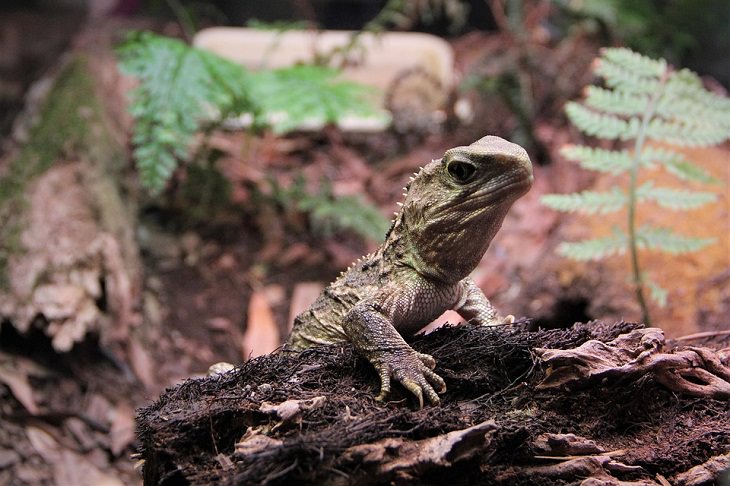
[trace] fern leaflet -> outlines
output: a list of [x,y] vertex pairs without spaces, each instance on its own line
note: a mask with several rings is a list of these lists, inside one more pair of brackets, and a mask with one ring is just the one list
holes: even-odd
[[635,137],[638,133],[640,124],[638,118],[633,117],[626,120],[614,115],[601,113],[587,108],[581,104],[573,102],[569,102],[566,106],[566,113],[573,124],[586,134],[605,139],[614,139],[627,140]]
[[617,175],[625,172],[629,170],[631,166],[631,156],[627,151],[623,150],[617,151],[585,146],[568,145],[561,148],[561,154],[569,160],[579,163],[581,167],[590,170]]
[[625,206],[627,199],[625,194],[619,188],[614,188],[608,192],[583,191],[579,193],[565,194],[552,194],[546,195],[541,198],[541,202],[545,205],[556,210],[566,212],[575,212],[587,214],[605,214],[617,211],[621,209]]
[[665,228],[659,228],[646,225],[638,228],[636,236],[638,247],[643,249],[654,250],[658,250],[675,255],[680,254],[694,252],[716,242],[716,238],[698,238],[681,235],[674,233],[671,229]]
[[650,279],[645,277],[644,282],[647,286],[649,290],[650,296],[660,307],[664,307],[667,305],[668,295],[668,290],[658,285],[657,283]]
[[355,196],[342,196],[338,197],[332,194],[331,188],[327,182],[323,181],[319,190],[315,192],[311,192],[307,189],[305,177],[300,176],[288,187],[284,187],[272,178],[267,179],[271,190],[271,198],[285,208],[294,209],[305,214],[313,231],[324,236],[329,236],[341,230],[348,230],[367,238],[375,240],[381,239],[388,229],[388,222],[376,207]]
[[576,242],[563,242],[558,245],[557,252],[562,255],[577,261],[584,261],[599,260],[609,256],[622,254],[626,251],[627,243],[627,236],[619,232],[614,232],[614,235],[600,238],[588,239]]
[[676,189],[661,187],[654,187],[652,183],[648,182],[637,188],[637,195],[640,201],[652,201],[662,207],[674,210],[688,210],[700,207],[717,199],[717,194],[710,192],[703,192],[680,189]]
[[606,89],[594,86],[589,86],[586,92],[585,104],[593,109],[607,113],[627,116],[640,115],[647,107],[650,99],[648,94],[638,94]]
[[595,73],[604,78],[607,86],[613,89],[634,93],[651,93],[660,87],[659,82],[653,77],[645,77],[621,65],[605,60],[601,60],[596,66]]
[[621,67],[631,72],[635,75],[650,78],[656,78],[661,76],[667,69],[667,62],[663,59],[654,60],[626,48],[606,48],[601,50],[601,62],[606,61]]
[[689,181],[711,184],[716,184],[720,181],[713,177],[700,167],[694,164],[681,154],[672,150],[650,146],[645,148],[642,152],[641,157],[642,163],[646,165],[655,162],[663,166],[667,171],[681,179]]

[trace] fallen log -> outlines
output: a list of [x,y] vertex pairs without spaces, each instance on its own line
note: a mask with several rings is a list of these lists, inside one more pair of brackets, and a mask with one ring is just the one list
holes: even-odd
[[141,261],[135,237],[136,203],[128,194],[129,188],[125,177],[129,160],[126,137],[129,120],[124,111],[126,103],[112,48],[114,29],[110,27],[86,28],[75,38],[73,48],[44,79],[37,82],[28,98],[28,105],[16,122],[11,148],[0,164],[4,169],[0,174],[0,322],[8,322],[22,335],[39,328],[49,337],[55,351],[66,352],[93,333],[110,349],[125,341],[140,317],[136,314],[142,283]]
[[[630,362],[641,356],[641,363],[688,352],[669,348],[659,331],[624,322],[608,325],[596,322],[562,330],[527,332],[525,322],[506,327],[447,327],[411,342],[415,349],[434,355],[448,387],[440,407],[418,408],[405,391],[396,389],[388,403],[376,402],[378,378],[373,370],[347,346],[319,347],[299,354],[282,352],[254,359],[230,371],[187,381],[166,391],[156,403],[138,411],[138,434],[145,484],[274,484],[295,482],[326,484],[434,483],[561,484],[591,480],[595,484],[663,484],[679,480],[692,485],[721,480],[725,461],[714,459],[730,453],[730,403],[717,394],[693,395],[692,390],[672,390],[651,367],[626,375],[595,375],[587,381],[547,386],[559,376],[557,355],[565,366],[573,359],[581,359],[579,369],[592,366],[585,357],[588,350],[608,348]],[[724,355],[708,348],[696,348],[692,365],[722,379],[713,366],[727,366]],[[605,360],[593,360],[608,367]]]

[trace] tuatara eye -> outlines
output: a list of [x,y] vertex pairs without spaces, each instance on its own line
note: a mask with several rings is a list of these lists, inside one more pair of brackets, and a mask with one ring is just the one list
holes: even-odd
[[447,170],[454,180],[459,183],[466,183],[470,181],[473,177],[476,172],[476,167],[469,163],[461,161],[453,161],[447,165]]

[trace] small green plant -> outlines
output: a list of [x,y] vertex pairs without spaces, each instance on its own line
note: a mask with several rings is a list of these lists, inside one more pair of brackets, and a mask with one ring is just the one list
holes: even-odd
[[153,194],[160,193],[181,161],[188,161],[193,157],[192,148],[195,137],[200,132],[210,131],[232,116],[250,115],[253,130],[269,127],[276,133],[286,133],[306,123],[335,123],[348,116],[377,116],[366,87],[337,79],[337,71],[325,67],[301,65],[280,69],[253,72],[213,54],[189,46],[181,41],[144,32],[132,33],[118,49],[121,70],[139,80],[139,86],[132,92],[130,111],[135,120],[133,136],[134,155],[143,185]]
[[359,30],[352,33],[344,45],[336,46],[328,51],[318,54],[316,62],[321,65],[338,66],[345,66],[353,63],[358,64],[358,60],[364,53],[361,41],[364,34],[378,34],[391,30],[410,31],[419,25],[432,25],[438,21],[447,21],[449,31],[455,33],[461,30],[465,25],[468,18],[469,6],[461,0],[388,0],[382,7],[378,14],[369,21]]
[[367,23],[363,30],[373,32],[380,32],[390,29],[409,30],[419,23],[426,25],[432,25],[438,20],[444,20],[448,22],[448,27],[451,32],[458,32],[466,23],[469,10],[468,2],[456,0],[388,0],[376,17]]
[[656,186],[651,180],[639,185],[639,171],[661,167],[682,180],[703,183],[716,182],[711,176],[679,152],[649,144],[653,141],[688,147],[708,146],[721,143],[730,137],[730,99],[706,91],[697,75],[687,69],[675,70],[662,59],[654,60],[623,48],[605,48],[594,66],[594,72],[604,80],[604,87],[588,86],[584,102],[569,102],[566,107],[568,118],[580,131],[597,138],[623,142],[628,148],[614,150],[584,146],[566,146],[562,152],[565,157],[578,163],[581,167],[618,176],[628,173],[627,187],[615,186],[604,192],[590,191],[568,194],[553,194],[542,197],[543,204],[560,211],[593,214],[604,214],[626,209],[626,228],[614,228],[611,236],[574,242],[562,242],[557,249],[560,254],[579,261],[598,260],[615,254],[630,253],[632,280],[645,323],[651,324],[645,292],[647,287],[653,299],[660,305],[666,304],[667,291],[644,275],[639,262],[639,249],[663,251],[672,254],[694,252],[714,242],[713,238],[698,238],[678,234],[667,228],[637,224],[638,203],[651,202],[669,210],[685,210],[697,208],[716,199],[715,193]]
[[366,205],[362,199],[356,196],[336,196],[332,194],[331,187],[324,179],[317,192],[311,192],[307,190],[305,177],[297,177],[289,187],[284,187],[273,178],[269,179],[270,194],[265,198],[269,198],[286,209],[293,210],[307,215],[308,222],[313,232],[325,236],[330,236],[338,231],[346,230],[351,231],[373,240],[381,240],[388,229],[388,220],[373,206]]

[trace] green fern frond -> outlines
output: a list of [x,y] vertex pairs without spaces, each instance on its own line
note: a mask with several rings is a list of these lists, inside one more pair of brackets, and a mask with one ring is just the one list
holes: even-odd
[[556,251],[561,255],[577,261],[584,261],[599,260],[614,255],[622,254],[626,251],[627,245],[627,236],[616,231],[614,235],[601,238],[590,239],[576,242],[564,242],[559,244]]
[[569,160],[576,162],[585,169],[616,175],[626,172],[631,167],[631,155],[626,150],[610,150],[586,146],[574,145],[566,145],[559,151],[563,156]]
[[690,237],[674,233],[671,229],[654,227],[646,225],[637,229],[636,240],[637,238],[637,246],[642,249],[657,250],[672,254],[683,254],[697,251],[716,242],[716,238],[702,238]]
[[542,196],[542,203],[556,210],[600,214],[627,206],[626,234],[615,232],[613,236],[559,245],[558,253],[580,260],[599,259],[612,254],[628,252],[630,256],[632,279],[645,322],[650,325],[649,309],[643,292],[648,289],[652,298],[662,305],[666,302],[667,291],[642,276],[638,248],[663,251],[674,254],[693,252],[713,243],[715,238],[694,238],[675,234],[669,229],[645,226],[637,229],[638,203],[651,202],[671,210],[690,210],[716,200],[715,193],[654,186],[651,181],[638,186],[641,169],[659,166],[683,180],[704,183],[717,183],[716,179],[676,151],[654,146],[651,142],[667,142],[675,145],[696,147],[718,144],[730,139],[730,99],[707,91],[698,75],[688,70],[676,71],[662,59],[654,60],[626,49],[602,49],[592,71],[604,79],[604,87],[588,86],[583,103],[570,102],[566,106],[566,113],[573,125],[588,135],[604,139],[632,142],[633,149],[610,150],[580,146],[567,146],[561,151],[565,157],[578,163],[584,168],[614,175],[629,174],[626,192],[616,187],[607,192],[584,191],[580,193]]
[[667,69],[667,62],[663,59],[653,59],[635,52],[626,48],[603,48],[601,51],[601,62],[606,61],[622,67],[627,70],[639,76],[648,77],[661,77]]
[[593,109],[607,113],[626,116],[639,115],[645,111],[648,105],[650,99],[648,94],[643,93],[639,94],[601,88],[596,86],[589,86],[586,90],[585,104]]
[[656,114],[668,120],[678,121],[684,124],[699,125],[704,129],[712,128],[725,133],[725,138],[730,137],[730,99],[707,90],[703,87],[701,79],[694,73],[686,69],[672,73],[666,84],[663,96],[657,101]]
[[666,170],[679,178],[684,180],[709,184],[717,184],[720,182],[700,167],[694,164],[680,153],[669,149],[649,146],[643,149],[641,156],[642,163],[647,164],[657,163],[663,166]]
[[614,188],[608,192],[585,191],[577,193],[565,194],[549,194],[541,197],[541,202],[545,205],[556,210],[566,212],[575,212],[587,214],[605,214],[617,211],[625,206],[627,199],[626,195],[619,188]]
[[139,86],[132,93],[131,113],[135,119],[134,133],[135,157],[143,185],[154,194],[161,192],[180,160],[188,160],[192,137],[203,128],[219,123],[232,115],[251,114],[254,119],[254,126],[260,127],[270,123],[279,134],[309,123],[336,123],[351,115],[367,116],[376,114],[368,88],[354,83],[336,80],[336,71],[320,66],[300,66],[272,71],[250,73],[243,67],[207,52],[193,48],[178,40],[143,32],[132,34],[118,49],[121,70],[139,79]]
[[372,90],[362,85],[337,79],[338,74],[335,70],[311,65],[298,65],[293,67],[255,73],[252,76],[251,93],[263,111],[270,115],[266,118],[276,133],[283,133],[308,123],[320,124],[335,123],[349,116],[358,116],[371,117],[380,116],[374,108],[372,101]]
[[122,71],[137,78],[140,84],[131,94],[132,101],[130,111],[136,121],[133,138],[136,147],[134,153],[142,183],[153,194],[160,193],[178,164],[177,158],[187,159],[191,139],[201,126],[216,116],[215,109],[227,110],[238,100],[246,100],[244,89],[247,72],[241,67],[200,50],[192,48],[180,41],[143,32],[132,34],[117,50]]
[[654,187],[650,181],[637,188],[637,196],[640,201],[652,201],[662,207],[674,210],[688,210],[695,209],[716,200],[717,194],[710,192],[703,192],[680,189],[674,189],[662,187]]
[[635,137],[639,130],[640,124],[638,118],[634,117],[625,120],[617,116],[606,114],[591,110],[580,104],[575,102],[568,102],[565,109],[571,122],[578,128],[586,134],[605,139],[614,139],[627,140]]

